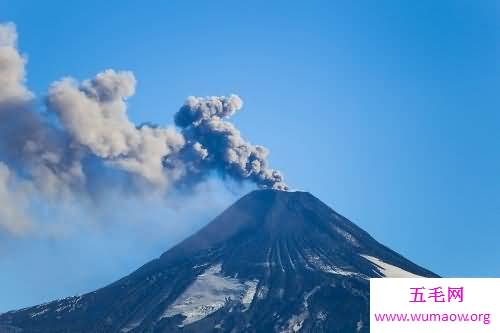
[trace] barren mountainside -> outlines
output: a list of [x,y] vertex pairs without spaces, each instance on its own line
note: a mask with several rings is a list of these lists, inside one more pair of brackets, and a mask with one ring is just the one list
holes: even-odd
[[128,332],[132,333],[189,332],[333,332],[344,333],[369,332],[369,277],[437,277],[433,273],[411,262],[376,241],[367,233],[333,210],[309,193],[268,190],[257,190],[243,197],[198,232],[128,276],[106,287],[81,296],[68,298],[0,315],[0,333],[13,332],[33,333]]

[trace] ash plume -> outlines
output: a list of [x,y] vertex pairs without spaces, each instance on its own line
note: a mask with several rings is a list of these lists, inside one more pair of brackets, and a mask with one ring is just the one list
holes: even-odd
[[74,184],[82,182],[84,177],[77,157],[78,153],[73,149],[65,133],[57,129],[45,120],[39,113],[34,110],[34,95],[25,87],[25,69],[26,59],[17,51],[17,33],[13,24],[0,25],[0,150],[0,160],[20,173],[26,176],[42,191],[50,195],[69,191]]
[[267,159],[269,152],[264,146],[253,145],[244,139],[238,129],[231,123],[226,120],[242,108],[243,102],[237,95],[231,95],[227,97],[189,97],[185,103],[175,115],[175,124],[180,127],[186,143],[181,151],[166,160],[167,166],[179,164],[184,164],[188,166],[188,177],[194,177],[215,169],[223,175],[232,177],[239,180],[251,180],[261,187],[288,190],[280,171],[269,169]]
[[143,178],[152,184],[164,188],[172,181],[175,181],[175,175],[164,172],[161,161],[164,156],[177,152],[184,144],[184,138],[173,128],[165,128],[145,126],[138,128],[128,120],[126,99],[134,94],[136,81],[132,72],[116,72],[112,70],[106,70],[91,80],[86,80],[80,83],[68,78],[55,83],[50,87],[47,99],[48,110],[56,114],[61,124],[75,145],[81,148],[87,154],[92,154],[101,159],[110,167],[120,169]]
[[24,233],[24,232],[32,228],[30,219],[26,214],[28,204],[27,191],[29,191],[29,184],[21,182],[14,176],[6,165],[0,162],[0,231],[3,229],[15,235]]
[[12,23],[0,24],[0,201],[0,232],[21,233],[30,228],[29,208],[35,201],[60,202],[64,200],[82,201],[93,197],[95,184],[111,185],[109,174],[116,175],[126,190],[139,196],[152,189],[163,195],[181,188],[192,188],[215,173],[224,179],[231,179],[237,182],[252,182],[261,188],[288,189],[280,172],[269,168],[267,159],[269,152],[265,147],[251,144],[228,119],[243,107],[243,101],[236,95],[217,97],[189,97],[175,115],[174,126],[158,126],[151,122],[138,126],[128,119],[126,102],[135,94],[136,80],[132,72],[108,69],[87,80],[78,81],[68,76],[50,85],[45,100],[45,109],[37,107],[36,98],[26,85],[26,58],[18,50],[16,29]]

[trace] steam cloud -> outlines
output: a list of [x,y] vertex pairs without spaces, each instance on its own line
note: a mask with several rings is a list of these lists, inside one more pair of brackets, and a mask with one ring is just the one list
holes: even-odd
[[175,115],[175,127],[164,127],[148,124],[137,126],[127,118],[127,99],[134,95],[136,82],[133,72],[108,70],[98,74],[92,79],[79,82],[71,78],[64,78],[49,87],[46,99],[46,112],[39,112],[35,105],[35,97],[25,85],[25,72],[26,58],[18,52],[16,27],[10,23],[0,25],[0,230],[17,234],[33,228],[27,212],[34,199],[57,200],[72,198],[80,199],[89,195],[96,184],[109,182],[109,175],[119,174],[130,191],[137,191],[142,187],[166,193],[179,188],[195,186],[215,172],[223,178],[229,178],[239,181],[251,181],[261,188],[288,189],[280,172],[269,168],[267,160],[269,152],[265,147],[253,145],[244,139],[238,130],[228,119],[243,107],[243,102],[237,95],[223,97],[190,97]]

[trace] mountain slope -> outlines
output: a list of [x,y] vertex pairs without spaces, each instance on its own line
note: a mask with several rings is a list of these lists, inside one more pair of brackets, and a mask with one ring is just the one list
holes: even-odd
[[0,315],[0,333],[9,332],[235,332],[368,332],[369,278],[389,276],[400,277],[437,277],[433,273],[416,265],[374,240],[371,236],[308,193],[267,190],[253,191],[238,201],[198,232],[130,275],[106,287],[91,293]]

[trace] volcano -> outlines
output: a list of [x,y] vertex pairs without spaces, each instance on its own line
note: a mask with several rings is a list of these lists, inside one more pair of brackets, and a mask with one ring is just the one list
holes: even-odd
[[113,332],[145,333],[176,332],[318,332],[360,333],[369,332],[369,279],[383,277],[437,277],[437,275],[413,263],[378,242],[367,233],[307,192],[291,192],[272,190],[257,190],[243,197],[198,232],[131,274],[99,290],[80,296],[68,298],[0,315],[0,332],[46,333]]

